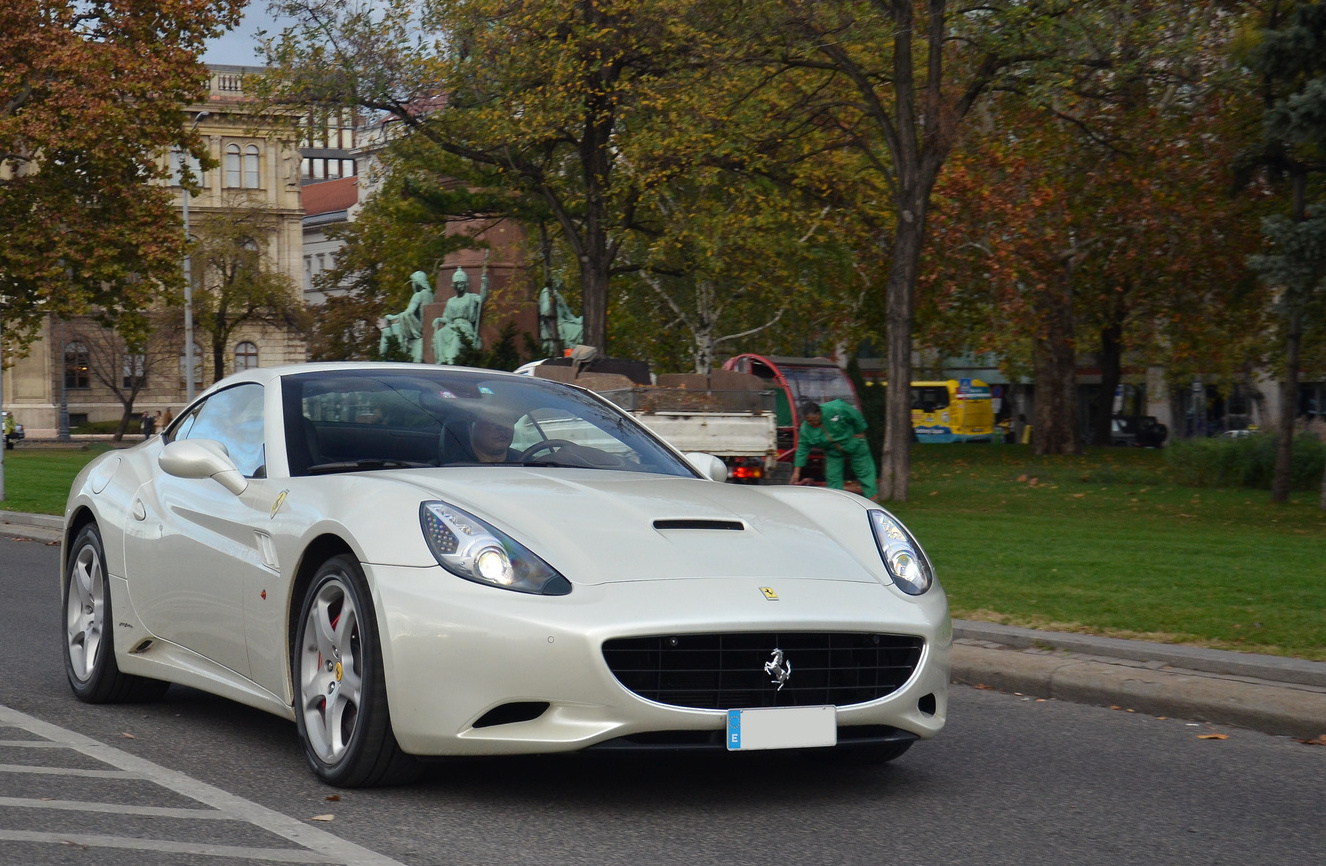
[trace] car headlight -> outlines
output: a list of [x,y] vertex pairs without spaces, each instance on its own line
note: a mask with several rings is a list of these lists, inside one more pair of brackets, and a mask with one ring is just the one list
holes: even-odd
[[872,508],[868,514],[875,541],[888,571],[896,586],[908,595],[922,595],[934,584],[933,569],[928,559],[908,530],[888,512]]
[[426,501],[420,505],[420,522],[426,542],[440,565],[457,576],[483,584],[525,593],[559,596],[569,594],[573,586],[566,578],[518,542],[486,522],[460,509],[440,501]]

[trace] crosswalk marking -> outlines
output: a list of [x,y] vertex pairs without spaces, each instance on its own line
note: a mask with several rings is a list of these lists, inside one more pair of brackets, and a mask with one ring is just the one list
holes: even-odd
[[191,843],[87,834],[63,834],[59,833],[0,830],[0,840],[16,842],[33,842],[80,846],[88,848],[108,848],[186,854],[195,854],[274,862],[327,864],[340,861],[331,861],[310,852],[296,849],[276,849]]
[[0,797],[0,807],[31,808],[66,811],[75,811],[156,817],[182,818],[192,820],[237,820],[235,816],[214,809],[131,806],[119,804],[81,801],[5,797]]
[[[41,740],[0,741],[0,745],[26,746],[36,741],[53,744],[40,749],[66,748],[115,768],[115,770],[92,770],[0,764],[0,772],[30,773],[148,781],[210,808],[201,810],[137,807],[122,814],[151,817],[226,818],[241,821],[292,842],[301,848],[250,848],[225,845],[88,834],[73,834],[0,830],[0,840],[190,854],[276,862],[336,864],[340,866],[400,866],[404,864],[268,808],[96,740],[0,705],[0,727],[17,728]],[[29,798],[14,798],[18,803],[0,801],[0,806],[15,805],[25,808],[47,808],[90,811],[113,811],[117,804],[83,803],[76,801],[34,801]]]
[[21,773],[107,779],[134,779],[143,778],[134,773],[125,771],[98,770],[88,769],[26,765],[0,764],[0,773]]

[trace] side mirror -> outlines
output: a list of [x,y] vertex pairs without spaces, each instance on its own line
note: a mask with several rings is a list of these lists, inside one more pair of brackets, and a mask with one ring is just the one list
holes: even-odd
[[201,439],[191,440],[170,441],[164,448],[158,459],[159,467],[169,475],[182,478],[212,478],[235,495],[241,495],[247,487],[248,482],[231,460],[224,445],[214,440]]
[[690,464],[703,475],[711,480],[721,483],[726,481],[728,473],[725,463],[720,459],[712,455],[701,452],[688,452],[684,455]]

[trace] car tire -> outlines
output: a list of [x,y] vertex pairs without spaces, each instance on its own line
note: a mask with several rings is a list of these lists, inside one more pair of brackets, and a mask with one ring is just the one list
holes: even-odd
[[401,750],[392,731],[379,635],[368,585],[358,560],[344,553],[327,560],[317,571],[302,600],[291,657],[297,727],[305,755],[314,773],[330,785],[346,788],[389,786],[413,782],[422,772],[422,763]]
[[97,525],[90,522],[80,530],[71,546],[63,580],[62,604],[65,620],[65,638],[62,643],[67,678],[76,697],[87,703],[115,703],[153,700],[160,697],[169,686],[168,682],[121,673],[114,652],[112,602],[103,544]]

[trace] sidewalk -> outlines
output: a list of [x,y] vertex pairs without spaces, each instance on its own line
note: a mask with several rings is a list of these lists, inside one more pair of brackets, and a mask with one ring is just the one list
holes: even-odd
[[[1326,736],[1326,663],[1273,656],[1028,629],[955,619],[951,678],[957,683],[998,689],[1025,695],[1243,727],[1271,734],[1310,739]],[[26,537],[45,542],[61,538],[62,517],[0,511],[0,536]]]

